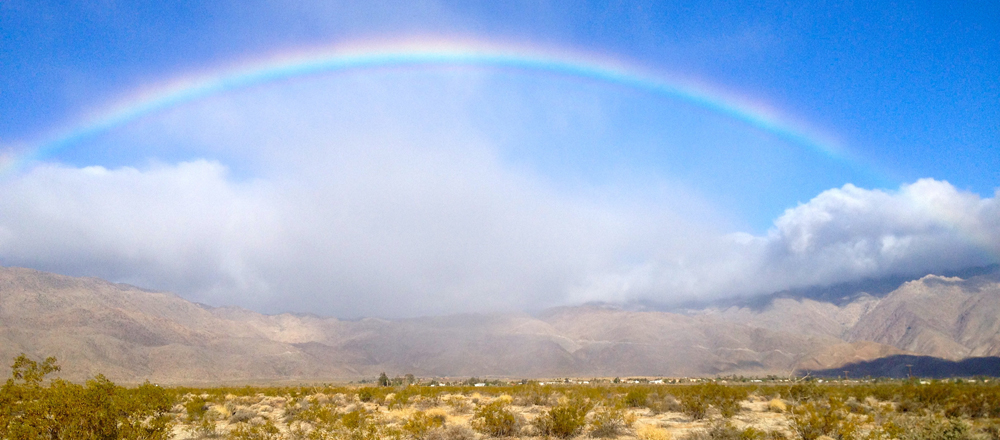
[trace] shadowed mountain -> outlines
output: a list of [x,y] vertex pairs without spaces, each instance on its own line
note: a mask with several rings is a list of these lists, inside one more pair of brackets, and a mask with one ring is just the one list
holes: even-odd
[[822,370],[892,355],[921,354],[957,359],[968,356],[993,356],[1000,353],[1000,286],[995,275],[979,275],[968,280],[930,276],[907,283],[880,297],[857,291],[846,304],[807,298],[776,298],[766,307],[707,308],[683,314],[592,305],[551,309],[534,316],[522,313],[456,315],[396,320],[368,319],[349,321],[306,315],[267,315],[232,307],[214,308],[192,303],[177,296],[91,278],[75,278],[26,269],[0,267],[0,357],[11,359],[22,351],[36,358],[55,355],[65,367],[63,377],[80,380],[101,372],[116,381],[133,382],[147,379],[162,383],[237,383],[275,381],[326,381],[373,377],[383,370],[390,374],[412,373],[421,376],[474,376],[535,377],[640,375],[691,376],[738,374],[789,374],[796,369]]
[[926,356],[900,355],[895,355],[869,361],[853,363],[836,368],[821,370],[801,370],[798,374],[822,377],[845,377],[851,378],[874,377],[899,378],[915,377],[930,378],[968,377],[981,376],[1000,376],[1000,357],[978,357],[955,361]]

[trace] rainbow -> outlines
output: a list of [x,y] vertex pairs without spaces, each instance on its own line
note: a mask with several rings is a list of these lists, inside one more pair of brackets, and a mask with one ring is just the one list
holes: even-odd
[[215,71],[205,75],[184,78],[165,85],[141,91],[117,105],[64,129],[53,132],[16,153],[0,159],[0,175],[8,174],[33,162],[43,160],[86,139],[155,113],[220,93],[293,78],[324,73],[386,68],[441,66],[473,66],[519,70],[574,77],[613,84],[680,99],[726,115],[837,160],[847,161],[845,153],[835,140],[790,118],[782,116],[764,106],[693,81],[655,73],[614,60],[568,52],[544,51],[479,43],[417,42],[342,46],[331,49],[315,50],[286,55]]

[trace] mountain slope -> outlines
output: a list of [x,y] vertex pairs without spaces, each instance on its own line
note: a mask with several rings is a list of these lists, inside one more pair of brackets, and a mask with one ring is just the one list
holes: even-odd
[[287,341],[290,333],[282,322],[291,320],[298,324],[298,318],[246,313],[251,319],[225,319],[223,310],[203,307],[166,293],[153,292],[91,278],[73,278],[26,269],[2,268],[0,275],[0,356],[11,360],[17,353],[26,352],[40,357],[51,355],[63,360],[65,377],[80,379],[101,373],[118,380],[148,379],[161,382],[190,381],[236,381],[260,378],[309,377],[352,374],[347,357],[339,365],[315,362]]
[[922,354],[952,359],[1000,354],[1000,284],[988,275],[965,280],[930,276],[906,283],[888,294],[851,293],[850,301],[829,302],[808,298],[777,297],[765,307],[738,306],[698,310],[684,314],[654,311],[631,311],[605,305],[555,308],[536,316],[521,313],[456,315],[398,320],[366,319],[351,321],[287,314],[269,316],[237,308],[213,308],[192,303],[172,294],[150,291],[91,278],[76,278],[17,268],[0,268],[0,356],[11,359],[22,351],[34,357],[57,356],[65,367],[63,377],[80,380],[101,372],[116,381],[133,382],[147,379],[162,383],[236,383],[270,381],[323,381],[373,377],[383,370],[391,374],[412,373],[421,376],[475,376],[540,377],[642,375],[786,374],[796,369],[822,370],[891,355]]
[[967,280],[934,276],[928,276],[919,280],[906,283],[881,301],[854,326],[847,336],[851,340],[865,340],[878,342],[916,353],[954,360],[972,356],[995,356],[1000,354],[1000,284],[986,278],[975,278]]

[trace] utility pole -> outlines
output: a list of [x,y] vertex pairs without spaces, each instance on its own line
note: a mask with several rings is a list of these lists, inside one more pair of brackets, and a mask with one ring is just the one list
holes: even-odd
[[908,378],[911,379],[912,379],[912,366],[911,364],[907,364],[908,372]]

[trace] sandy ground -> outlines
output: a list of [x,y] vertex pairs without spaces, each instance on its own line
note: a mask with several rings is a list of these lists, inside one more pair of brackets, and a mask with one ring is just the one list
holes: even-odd
[[[696,420],[681,412],[655,412],[646,408],[635,408],[628,411],[636,417],[633,426],[615,438],[659,440],[668,439],[684,439],[697,432],[704,432],[714,424],[727,422],[737,429],[752,427],[764,432],[773,431],[784,433],[791,437],[788,420],[785,413],[773,411],[767,400],[752,397],[742,403],[742,411],[727,421],[722,420],[718,413],[710,411],[706,419]],[[435,402],[411,399],[405,407],[389,409],[387,405],[369,402],[365,403],[357,401],[356,397],[341,394],[331,396],[318,394],[307,397],[315,404],[330,405],[342,412],[363,408],[374,414],[385,424],[400,427],[417,411],[423,411],[429,415],[440,415],[445,421],[445,426],[469,426],[475,405],[488,402],[495,398],[477,395],[445,395]],[[224,402],[213,402],[205,415],[216,437],[222,437],[241,423],[262,423],[269,419],[289,439],[294,438],[286,421],[286,412],[298,403],[288,397],[257,396],[227,396]],[[178,423],[173,430],[173,439],[190,439],[213,438],[205,429],[196,429],[197,424],[187,420],[187,414],[182,405],[173,408]],[[511,409],[520,414],[526,425],[550,408],[546,406],[526,406],[510,405]],[[521,438],[541,438],[530,436],[531,428],[527,428]],[[476,433],[475,438],[487,438],[481,434]],[[585,432],[578,437],[584,438],[589,436]]]

